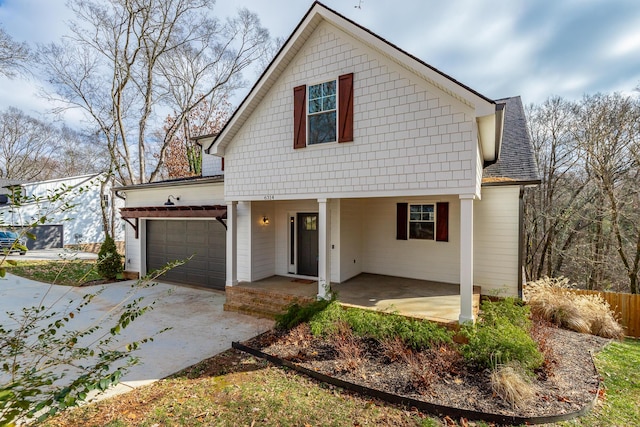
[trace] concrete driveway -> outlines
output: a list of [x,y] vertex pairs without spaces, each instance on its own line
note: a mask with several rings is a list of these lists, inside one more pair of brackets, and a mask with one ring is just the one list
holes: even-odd
[[[73,319],[76,328],[97,324],[110,325],[108,319],[120,302],[127,298],[144,297],[143,303],[148,304],[155,300],[155,308],[141,316],[121,332],[120,343],[124,344],[150,336],[167,327],[173,328],[155,337],[154,341],[142,345],[133,355],[140,357],[140,364],[134,366],[122,379],[120,384],[107,395],[112,395],[128,391],[135,387],[153,382],[230,348],[232,341],[246,340],[273,327],[273,322],[235,313],[223,312],[224,292],[206,290],[160,283],[148,288],[132,287],[135,281],[125,281],[104,286],[104,291],[94,299],[87,309]],[[102,286],[77,288],[44,284],[8,274],[0,282],[0,324],[10,324],[11,320],[6,315],[7,311],[19,312],[20,308],[42,304],[46,306],[54,304],[59,311],[70,301],[79,301],[84,294],[97,292]]]

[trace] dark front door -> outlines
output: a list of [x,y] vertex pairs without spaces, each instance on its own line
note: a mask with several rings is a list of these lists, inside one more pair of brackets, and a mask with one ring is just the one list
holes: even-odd
[[297,242],[298,246],[297,257],[297,274],[309,276],[318,276],[318,213],[298,213]]

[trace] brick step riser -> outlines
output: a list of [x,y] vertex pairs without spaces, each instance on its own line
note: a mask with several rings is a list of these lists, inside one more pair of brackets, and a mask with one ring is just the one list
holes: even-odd
[[257,310],[276,312],[285,312],[291,304],[280,304],[258,303],[251,303],[236,301],[227,301],[226,305],[233,306],[242,306],[251,307]]
[[251,289],[234,287],[236,288],[227,288],[226,297],[226,302],[223,308],[227,311],[237,312],[254,316],[270,318],[273,319],[277,314],[281,314],[285,312],[289,306],[295,302],[312,302],[314,299],[291,295],[274,293],[257,289]]
[[266,318],[270,319],[274,319],[276,315],[281,313],[279,313],[268,311],[254,310],[253,308],[249,308],[245,306],[239,306],[231,305],[229,306],[225,304],[224,311],[235,312],[252,316]]
[[308,303],[313,301],[312,300],[291,299],[293,300],[272,299],[252,298],[244,297],[240,298],[234,297],[232,298],[227,298],[227,303],[246,304],[257,304],[281,306],[288,306],[296,302]]
[[284,300],[292,301],[298,299],[302,299],[306,298],[293,295],[281,294],[277,294],[266,292],[246,291],[227,291],[226,295],[228,299],[231,298],[233,299],[238,298],[251,297],[264,299],[269,300],[269,299]]

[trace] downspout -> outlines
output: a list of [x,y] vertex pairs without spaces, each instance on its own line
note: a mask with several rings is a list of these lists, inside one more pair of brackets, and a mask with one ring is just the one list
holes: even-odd
[[518,238],[518,296],[521,300],[523,297],[523,275],[524,247],[524,200],[525,186],[521,184],[519,194],[519,205]]
[[119,198],[126,201],[126,196],[120,194],[120,190],[114,190],[114,194]]

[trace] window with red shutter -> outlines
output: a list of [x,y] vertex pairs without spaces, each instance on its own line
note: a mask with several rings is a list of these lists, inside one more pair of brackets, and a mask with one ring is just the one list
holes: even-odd
[[408,226],[407,222],[408,216],[408,203],[397,203],[397,235],[396,240],[407,240],[407,234]]
[[306,100],[306,85],[302,85],[294,88],[294,149],[303,148],[306,146],[306,110],[305,106]]
[[354,100],[353,95],[353,73],[341,75],[338,79],[309,86],[303,85],[294,88],[294,149],[303,148],[310,145],[332,142],[353,142],[353,132],[354,128],[353,119]]
[[437,220],[436,229],[436,241],[441,241],[448,242],[448,228],[449,206],[449,202],[439,202],[436,206],[436,222]]
[[448,241],[448,227],[449,205],[447,201],[434,204],[419,204],[397,203],[397,235],[396,239],[401,240],[414,239],[423,240]]
[[339,89],[338,126],[338,142],[342,143],[353,141],[353,73],[339,76],[338,91]]

